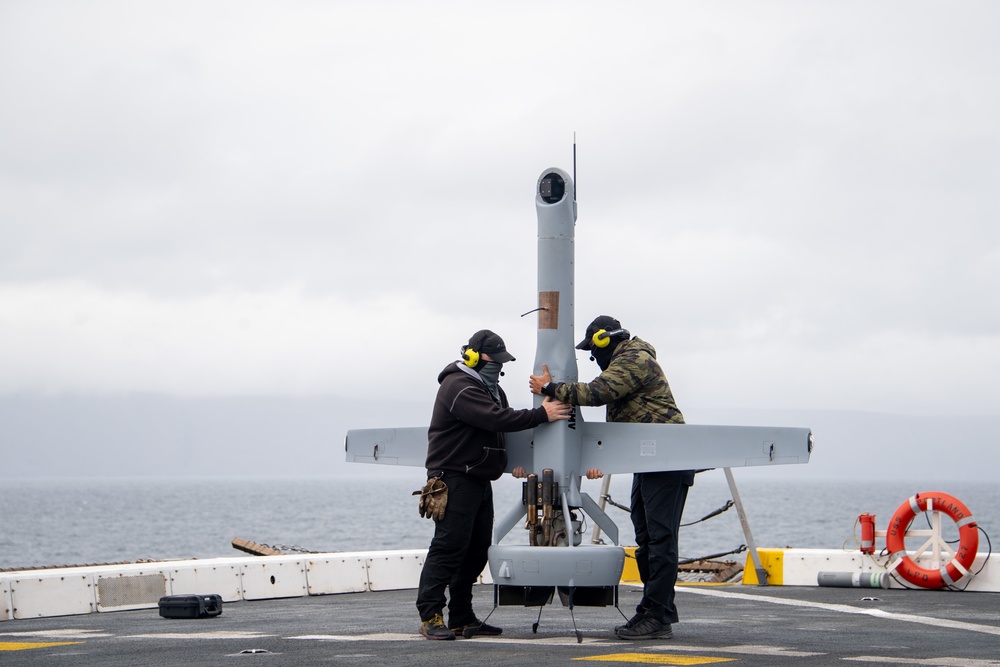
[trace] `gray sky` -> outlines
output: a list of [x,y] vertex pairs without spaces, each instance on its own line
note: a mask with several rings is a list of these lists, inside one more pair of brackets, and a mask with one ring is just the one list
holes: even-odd
[[[160,393],[184,397],[352,395],[359,398],[432,395],[437,373],[473,331],[486,326],[502,334],[519,360],[507,368],[506,385],[515,405],[529,405],[526,382],[534,354],[536,299],[534,181],[549,166],[572,170],[572,133],[578,138],[577,331],[597,314],[610,314],[656,347],[682,408],[835,409],[917,414],[998,416],[1000,241],[1000,78],[1000,5],[992,2],[503,2],[74,2],[5,0],[0,15],[0,395]],[[581,378],[597,369],[581,355]]]

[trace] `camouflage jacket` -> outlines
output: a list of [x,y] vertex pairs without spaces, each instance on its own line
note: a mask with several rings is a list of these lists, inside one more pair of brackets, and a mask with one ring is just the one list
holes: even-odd
[[683,415],[678,409],[666,378],[655,357],[655,349],[649,344],[636,337],[619,344],[613,355],[608,368],[591,382],[564,383],[556,385],[553,394],[558,400],[577,405],[592,406],[607,405],[607,422],[662,423],[684,423]]

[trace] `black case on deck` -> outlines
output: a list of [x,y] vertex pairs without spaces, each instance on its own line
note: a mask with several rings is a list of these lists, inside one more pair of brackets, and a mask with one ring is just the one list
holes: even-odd
[[189,595],[175,595],[160,597],[159,602],[159,615],[165,618],[182,618],[187,619],[213,617],[222,614],[222,596],[217,594],[203,595],[187,594]]

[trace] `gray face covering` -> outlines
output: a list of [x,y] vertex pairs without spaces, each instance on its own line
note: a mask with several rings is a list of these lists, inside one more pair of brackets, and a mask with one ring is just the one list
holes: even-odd
[[484,363],[477,371],[486,384],[495,401],[499,401],[498,381],[501,374],[502,364],[497,362],[490,361]]

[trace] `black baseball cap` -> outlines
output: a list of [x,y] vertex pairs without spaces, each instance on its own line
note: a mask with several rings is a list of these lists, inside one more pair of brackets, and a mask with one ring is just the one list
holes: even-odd
[[602,329],[606,331],[618,331],[622,329],[620,322],[616,319],[610,316],[597,316],[587,328],[585,337],[576,347],[576,349],[585,350],[590,350],[593,343],[593,336]]
[[506,349],[503,339],[497,334],[489,330],[480,330],[474,334],[469,340],[468,347],[480,353],[484,353],[488,355],[495,361],[499,363],[505,363],[515,361],[515,359]]

